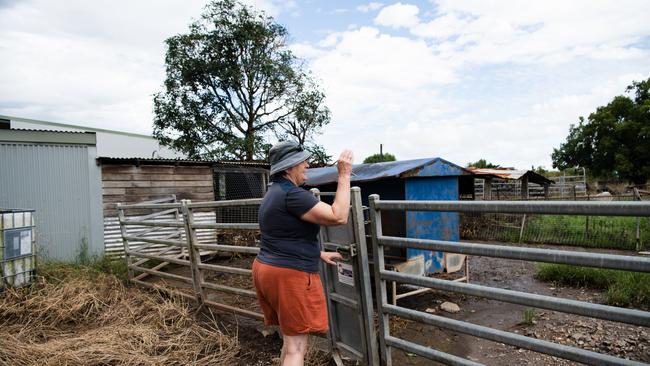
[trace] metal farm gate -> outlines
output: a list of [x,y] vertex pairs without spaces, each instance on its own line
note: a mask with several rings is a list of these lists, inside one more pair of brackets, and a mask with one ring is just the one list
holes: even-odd
[[[262,313],[250,310],[255,298],[250,279],[251,269],[207,263],[201,256],[256,254],[259,250],[255,245],[255,235],[250,232],[259,230],[258,223],[242,222],[245,218],[253,216],[262,199],[250,199],[196,203],[186,200],[175,202],[172,198],[127,205],[121,204],[117,205],[125,256],[127,262],[129,280],[139,285],[171,292],[196,302],[201,306],[205,305],[258,320],[263,319]],[[214,279],[213,273],[224,274],[228,282],[239,283],[239,287],[221,284]],[[245,306],[233,306],[227,302],[242,302],[241,297],[251,299]],[[126,216],[129,210],[137,212],[153,211],[141,216]],[[224,210],[228,214],[225,219],[231,221],[235,216],[239,222],[218,222],[218,218],[224,219]],[[231,276],[239,277],[246,276],[244,280],[233,279]],[[235,241],[237,245],[230,245]]]
[[384,263],[384,248],[388,247],[433,250],[472,255],[613,269],[650,273],[650,258],[583,252],[494,245],[478,243],[444,241],[387,236],[382,235],[381,216],[384,211],[419,211],[517,213],[568,215],[600,215],[650,217],[650,202],[593,202],[469,201],[416,201],[380,200],[379,195],[371,195],[369,199],[374,263],[374,274],[382,365],[392,365],[391,349],[398,348],[445,364],[456,365],[478,365],[478,363],[395,337],[389,332],[389,316],[395,316],[486,339],[591,365],[641,365],[642,363],[572,347],[410,309],[388,303],[386,285],[390,281],[491,299],[523,305],[647,327],[650,326],[650,312],[633,309],[622,308],[485,286],[406,274],[386,270]]
[[[330,326],[329,337],[333,356],[338,364],[342,364],[341,354],[346,355],[366,365],[379,365],[379,358],[376,336],[374,330],[372,296],[372,286],[370,277],[368,252],[366,244],[366,236],[364,214],[359,187],[351,187],[351,210],[348,223],[344,225],[331,227],[321,227],[320,237],[321,247],[326,250],[339,252],[344,258],[334,266],[321,262],[321,277],[323,281],[328,308],[328,317]],[[320,192],[316,189],[311,189],[317,197],[329,196],[333,197],[336,193],[330,192]]]
[[[441,363],[453,365],[478,365],[478,363],[400,338],[390,333],[390,317],[404,318],[437,327],[591,365],[638,365],[642,363],[415,310],[389,303],[386,286],[394,282],[594,318],[650,327],[650,312],[604,305],[393,271],[385,267],[384,247],[411,248],[460,254],[650,273],[650,258],[586,252],[387,236],[382,234],[382,214],[387,211],[408,212],[437,211],[441,212],[619,216],[650,217],[650,202],[482,201],[427,201],[381,200],[378,195],[370,195],[369,221],[365,219],[359,188],[353,187],[351,191],[351,215],[347,225],[322,228],[320,235],[322,249],[339,251],[345,259],[336,266],[322,265],[321,274],[328,304],[330,328],[328,336],[335,360],[339,365],[344,355],[366,365],[393,365],[391,350],[397,348]],[[172,291],[203,305],[258,320],[262,319],[256,304],[250,269],[253,255],[259,251],[257,213],[261,199],[250,199],[195,203],[188,201],[175,202],[168,200],[130,205],[118,205],[120,225],[131,281],[140,285]],[[366,248],[366,223],[371,227],[372,253]],[[335,195],[314,190],[314,194],[320,198]],[[128,210],[134,210],[141,216],[126,216]],[[375,318],[379,325],[379,332],[374,331]],[[375,287],[375,297],[371,290],[371,282]],[[167,282],[161,287],[160,280]]]

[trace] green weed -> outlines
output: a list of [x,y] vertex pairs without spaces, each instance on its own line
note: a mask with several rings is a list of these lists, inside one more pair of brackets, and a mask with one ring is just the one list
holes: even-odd
[[601,269],[554,264],[538,264],[538,271],[537,276],[540,280],[552,282],[564,286],[589,288],[606,290],[606,301],[609,305],[650,309],[650,274],[646,273],[640,273],[615,270]]
[[113,258],[105,256],[91,256],[82,261],[68,262],[48,260],[41,260],[37,269],[39,275],[43,276],[48,280],[57,280],[62,273],[66,276],[73,274],[77,277],[92,279],[99,273],[105,273],[113,275],[124,282],[128,280],[126,261],[122,258]]
[[522,315],[522,320],[521,324],[526,325],[532,325],[534,320],[535,320],[536,314],[536,310],[533,308],[527,308],[523,310]]

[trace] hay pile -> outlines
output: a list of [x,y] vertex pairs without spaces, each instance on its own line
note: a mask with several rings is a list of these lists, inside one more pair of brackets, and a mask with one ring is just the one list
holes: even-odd
[[61,267],[47,278],[39,277],[34,287],[23,289],[9,289],[0,295],[0,364],[46,365],[231,365],[235,363],[239,348],[236,337],[231,337],[222,333],[214,319],[198,321],[191,315],[187,305],[182,300],[132,288],[127,288],[114,276],[85,269]]

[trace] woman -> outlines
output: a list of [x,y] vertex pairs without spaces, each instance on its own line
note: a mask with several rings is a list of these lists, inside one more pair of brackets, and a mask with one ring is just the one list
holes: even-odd
[[301,145],[291,142],[281,142],[270,149],[271,183],[259,209],[259,221],[261,232],[260,252],[253,264],[253,278],[259,303],[263,312],[266,325],[279,325],[283,336],[283,345],[280,360],[282,366],[303,365],[310,333],[323,333],[328,331],[327,311],[323,289],[319,274],[319,259],[331,265],[342,257],[337,252],[321,252],[318,240],[319,225],[333,226],[347,223],[350,203],[350,176],[352,168],[352,151],[344,150],[338,159],[338,186],[334,201],[331,206],[318,200],[308,191],[300,187],[305,183],[309,154]]

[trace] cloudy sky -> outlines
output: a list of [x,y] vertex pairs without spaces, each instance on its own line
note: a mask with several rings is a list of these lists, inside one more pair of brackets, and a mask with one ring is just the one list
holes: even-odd
[[[325,91],[333,119],[319,140],[332,154],[345,147],[353,148],[359,160],[379,150],[379,143],[400,159],[440,156],[460,165],[483,158],[505,166],[527,168],[533,165],[551,167],[550,154],[566,137],[569,125],[620,94],[632,81],[650,78],[650,1],[631,1],[485,1],[457,0],[386,2],[250,0],[246,2],[272,15],[290,31],[292,51],[306,60]],[[152,94],[160,90],[164,77],[164,39],[187,30],[189,23],[200,14],[206,1],[190,0],[0,0],[0,114],[142,133],[152,132]]]

